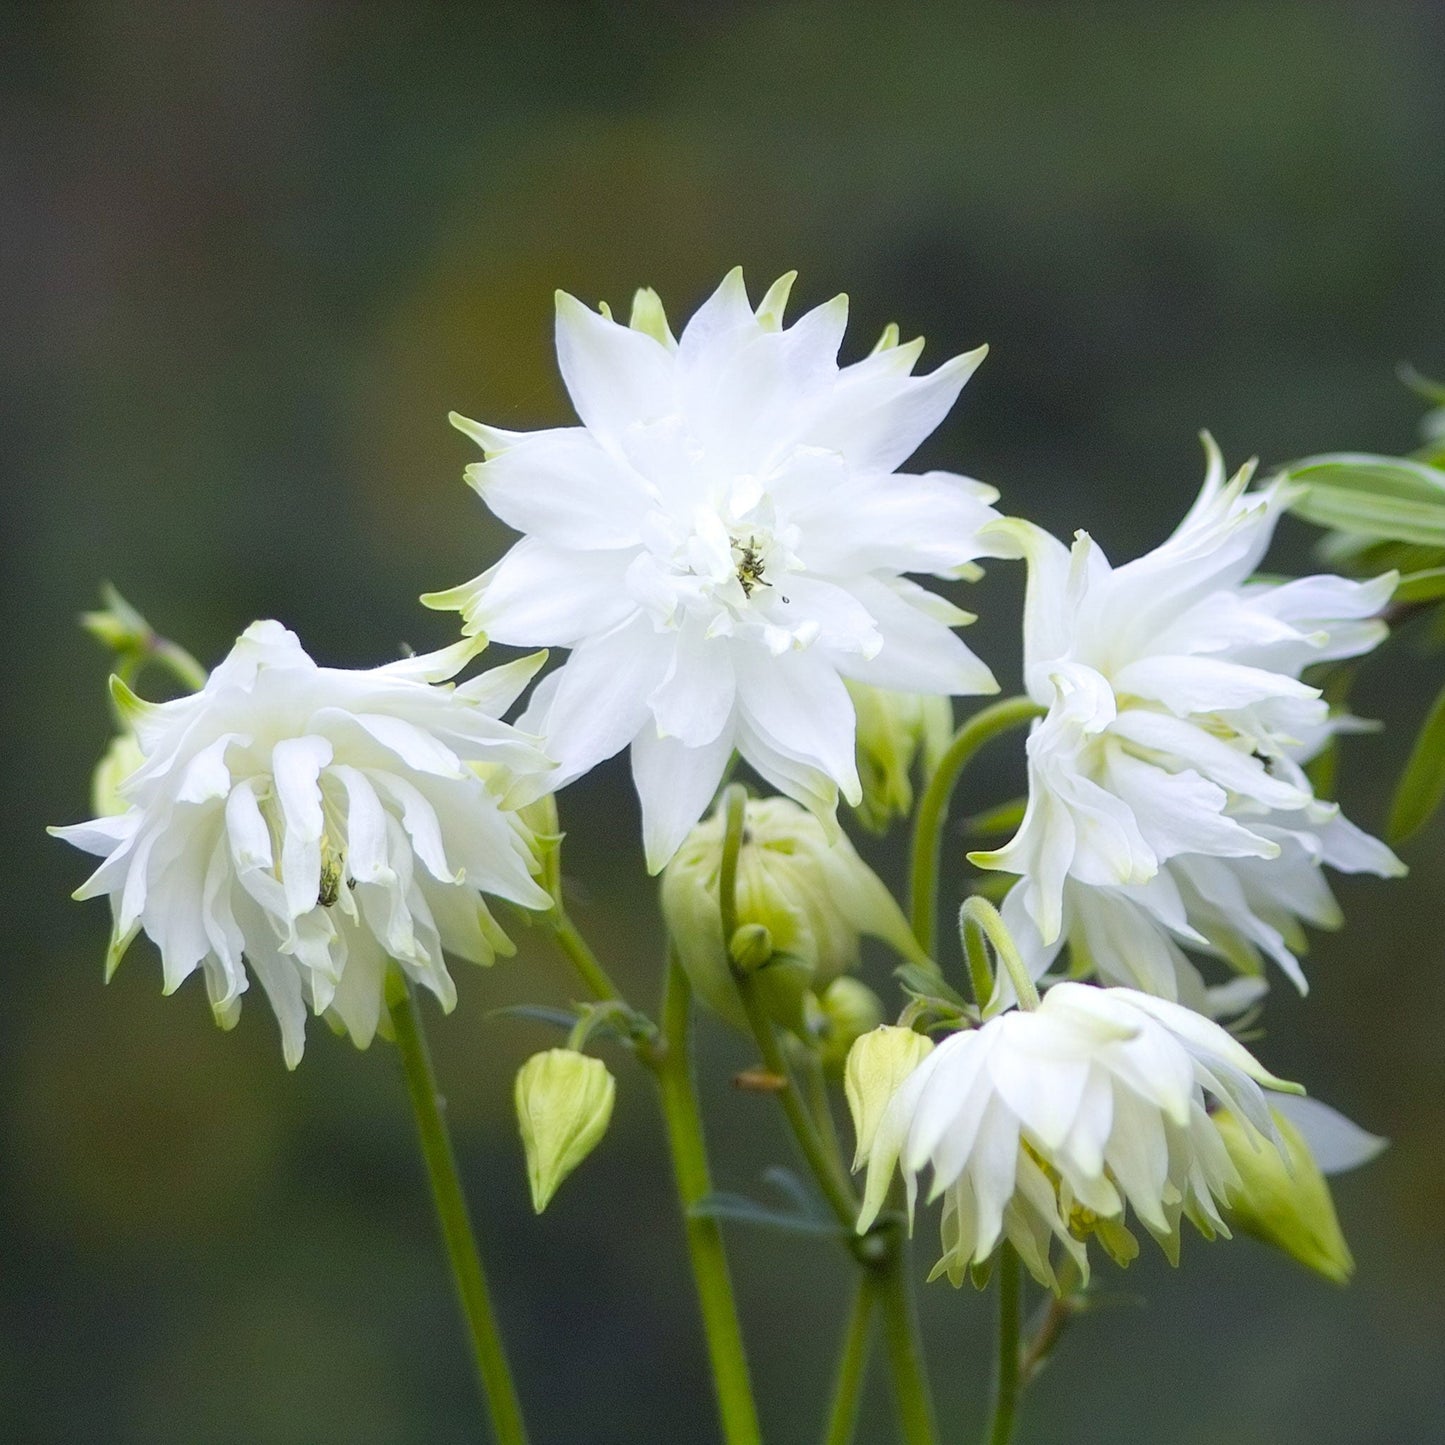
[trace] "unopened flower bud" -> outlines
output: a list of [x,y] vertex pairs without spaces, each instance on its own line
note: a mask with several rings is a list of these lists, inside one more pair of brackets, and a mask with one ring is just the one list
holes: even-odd
[[737,928],[729,944],[729,951],[733,962],[740,971],[746,973],[754,972],[770,961],[775,951],[770,930],[764,924],[750,923]]
[[855,811],[861,823],[872,832],[883,833],[896,818],[906,817],[912,812],[914,793],[912,775],[916,762],[925,781],[930,776],[950,741],[954,726],[950,698],[895,692],[848,680],[846,684],[855,706],[857,763],[863,796]]
[[835,1070],[842,1068],[853,1045],[859,1038],[881,1025],[885,1009],[877,994],[856,978],[843,976],[832,981],[817,1001],[817,1029],[820,1057],[825,1067]]
[[902,1083],[933,1049],[933,1040],[906,1027],[882,1026],[857,1038],[848,1054],[845,1069],[845,1092],[857,1139],[854,1168],[859,1168],[867,1160],[885,1110]]
[[1299,1262],[1337,1284],[1347,1284],[1355,1265],[1338,1220],[1329,1186],[1311,1150],[1296,1126],[1277,1109],[1272,1116],[1286,1147],[1287,1160],[1234,1115],[1224,1110],[1211,1115],[1243,1183],[1230,1200],[1224,1216],[1229,1224],[1286,1252]]
[[143,755],[135,734],[128,730],[115,735],[93,773],[91,796],[92,807],[96,817],[118,816],[128,811],[130,804],[119,792],[120,787],[142,763]]
[[529,1182],[534,1210],[540,1215],[564,1179],[586,1158],[608,1129],[615,1098],[615,1080],[601,1060],[570,1049],[555,1048],[531,1056],[517,1074],[515,1089],[517,1114],[527,1160]]
[[[747,1026],[733,970],[749,971],[771,1016],[789,1028],[800,1028],[806,991],[821,992],[835,978],[858,964],[861,935],[881,937],[905,958],[918,961],[918,948],[892,895],[841,834],[831,841],[821,821],[789,799],[767,798],[746,803],[735,885],[736,931],[732,940],[724,941],[719,898],[725,820],[722,809],[693,829],[663,873],[660,897],[667,926],[695,992],[720,1015],[742,1029]],[[769,947],[765,959],[760,954],[765,932]]]

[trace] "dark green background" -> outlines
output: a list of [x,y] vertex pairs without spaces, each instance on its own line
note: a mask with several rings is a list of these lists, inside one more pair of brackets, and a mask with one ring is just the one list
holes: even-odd
[[[1203,467],[1194,432],[1210,425],[1231,459],[1410,445],[1419,408],[1391,374],[1399,359],[1445,374],[1445,9],[1422,4],[432,6],[135,0],[121,5],[8,4],[0,14],[0,460],[6,476],[4,881],[8,940],[0,1044],[0,1435],[15,1441],[474,1442],[484,1437],[390,1050],[359,1054],[320,1029],[291,1077],[259,995],[231,1037],[213,1030],[198,986],[166,1002],[147,946],[102,990],[103,906],[67,903],[86,866],[41,829],[79,816],[107,728],[102,651],[72,626],[104,576],[209,662],[253,616],[282,617],[322,660],[360,664],[449,640],[452,623],[412,599],[481,571],[506,541],[459,479],[471,449],[444,422],[449,407],[517,427],[566,418],[549,347],[552,288],[624,304],[636,284],[656,284],[679,319],[738,260],[756,289],[795,265],[801,302],[853,294],[857,356],[889,318],[929,335],[931,362],[986,339],[994,351],[925,456],[1000,484],[1006,506],[1065,533],[1087,525],[1117,558],[1159,539],[1188,502]],[[1339,1292],[1255,1245],[1188,1242],[1178,1274],[1152,1257],[1106,1283],[1115,1306],[1081,1322],[1027,1403],[1024,1437],[1033,1442],[1429,1442],[1445,1437],[1444,1000],[1439,825],[1412,844],[1410,881],[1345,880],[1346,933],[1317,942],[1307,1004],[1276,992],[1264,1057],[1395,1141],[1387,1156],[1337,1189],[1360,1275]],[[707,1441],[715,1437],[650,1080],[623,1057],[613,1133],[540,1221],[531,1218],[509,1104],[511,1073],[545,1034],[487,1016],[500,1001],[566,999],[571,984],[534,938],[492,975],[463,972],[461,1007],[434,1027],[440,1066],[537,1442]],[[845,1269],[825,1245],[737,1230],[734,1260],[770,1442],[815,1439],[845,1296]],[[624,768],[611,764],[563,796],[577,913],[632,990],[653,997],[658,935]],[[1364,670],[1356,705],[1392,728],[1350,744],[1342,786],[1353,815],[1372,828],[1441,668],[1403,637]],[[924,1291],[932,1366],[950,1439],[971,1439],[983,1414],[989,1305],[939,1283]],[[718,1183],[743,1190],[787,1150],[768,1103],[727,1087],[749,1052],[706,1024],[704,1056]],[[974,643],[1016,681],[1018,577],[1004,568],[978,591]],[[1009,795],[1016,766],[981,767],[963,811]],[[860,1441],[890,1440],[882,1378],[874,1378]],[[1304,565],[1310,537],[1299,527],[1283,537],[1286,563]],[[920,1273],[937,1235],[932,1213],[921,1227]]]

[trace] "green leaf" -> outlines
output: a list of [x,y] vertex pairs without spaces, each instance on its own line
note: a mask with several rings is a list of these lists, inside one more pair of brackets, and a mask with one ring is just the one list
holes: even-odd
[[1404,384],[1425,400],[1435,405],[1445,405],[1445,384],[1423,375],[1409,363],[1402,363],[1397,369],[1397,375]]
[[564,1032],[570,1032],[580,1016],[577,1011],[541,1005],[519,1004],[499,1007],[490,1011],[488,1016],[495,1018],[518,1018],[555,1027]]
[[1392,842],[1399,842],[1413,834],[1426,823],[1445,797],[1445,688],[1437,697],[1417,738],[1393,799],[1388,831]]
[[[689,1216],[734,1221],[791,1233],[825,1237],[844,1237],[846,1233],[834,1217],[817,1205],[791,1172],[775,1167],[763,1177],[788,1195],[793,1207],[782,1208],[767,1205],[744,1195],[718,1190],[697,1201],[688,1211]],[[784,1187],[782,1177],[787,1177],[790,1183]]]
[[1296,514],[1316,524],[1368,537],[1445,547],[1445,471],[1415,460],[1360,453],[1339,453],[1308,458],[1289,467],[1285,474],[1303,489],[1292,505]]
[[1407,574],[1402,576],[1393,595],[1393,601],[1397,603],[1415,604],[1434,601],[1445,596],[1445,565]]

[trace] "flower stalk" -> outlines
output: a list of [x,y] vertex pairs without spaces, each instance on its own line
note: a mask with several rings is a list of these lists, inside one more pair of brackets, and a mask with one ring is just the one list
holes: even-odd
[[440,1095],[411,985],[395,966],[387,976],[386,1000],[418,1130],[432,1195],[498,1445],[526,1445],[527,1435],[521,1408],[493,1308],[460,1181],[454,1150],[443,1119]]
[[991,740],[1015,728],[1027,725],[1044,710],[1026,695],[998,701],[978,711],[961,726],[940,759],[920,799],[913,830],[910,878],[909,914],[914,936],[923,950],[932,957],[935,952],[940,850],[952,794],[962,773],[975,754]]

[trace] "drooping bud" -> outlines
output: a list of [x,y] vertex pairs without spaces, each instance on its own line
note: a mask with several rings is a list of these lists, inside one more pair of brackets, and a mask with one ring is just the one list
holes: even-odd
[[564,1179],[586,1158],[608,1129],[615,1098],[615,1080],[601,1060],[570,1049],[554,1048],[531,1056],[518,1072],[515,1085],[515,1098],[519,1124],[526,1155],[531,1196],[535,1211],[540,1215]]
[[906,1027],[882,1026],[858,1038],[847,1055],[845,1070],[845,1092],[857,1139],[854,1168],[860,1168],[868,1157],[885,1110],[902,1083],[933,1049],[933,1040]]
[[91,801],[95,817],[117,816],[126,812],[131,804],[119,792],[120,787],[142,763],[143,757],[138,740],[133,732],[127,730],[114,736],[92,775]]
[[736,873],[736,929],[732,939],[723,939],[719,894],[725,820],[721,809],[695,827],[664,871],[661,886],[662,909],[682,964],[697,994],[717,1013],[740,1028],[748,1026],[735,981],[734,969],[751,974],[771,1016],[788,1028],[801,1028],[805,992],[821,993],[833,979],[858,964],[861,935],[879,936],[906,959],[919,962],[919,950],[892,895],[841,834],[833,841],[815,816],[786,798],[748,800]]
[[884,1007],[877,994],[856,978],[845,975],[832,981],[817,1000],[815,1022],[821,1061],[830,1070],[841,1070],[854,1043],[861,1037],[881,1025],[884,1017]]
[[872,832],[884,833],[895,819],[909,816],[913,808],[913,773],[916,763],[925,782],[932,773],[953,735],[953,714],[950,698],[895,692],[848,680],[846,684],[855,706],[857,763],[863,796],[855,811],[861,823]]
[[1279,1110],[1271,1111],[1286,1148],[1288,1163],[1277,1148],[1261,1145],[1258,1135],[1232,1114],[1222,1110],[1211,1116],[1241,1177],[1242,1186],[1231,1199],[1224,1217],[1229,1224],[1286,1252],[1302,1264],[1338,1284],[1347,1284],[1355,1265],[1339,1224],[1329,1186],[1308,1144],[1293,1123]]

